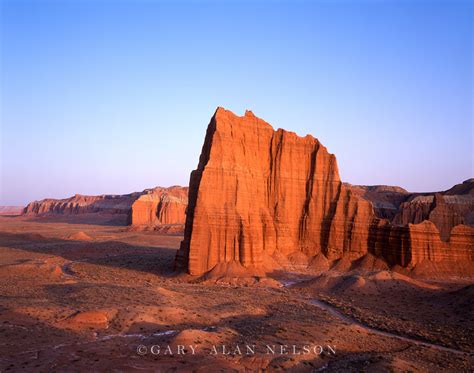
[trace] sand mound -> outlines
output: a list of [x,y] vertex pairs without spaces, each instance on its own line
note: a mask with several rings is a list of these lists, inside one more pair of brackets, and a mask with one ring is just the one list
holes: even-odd
[[306,281],[298,282],[293,285],[293,287],[298,288],[308,288],[318,290],[325,290],[335,285],[338,281],[340,277],[330,272],[325,272],[315,278],[312,278]]
[[369,277],[372,280],[376,280],[381,281],[386,280],[390,280],[394,279],[394,277],[391,272],[387,271],[381,271]]
[[267,272],[271,272],[277,269],[281,269],[283,267],[282,266],[274,257],[274,256],[267,255],[263,255],[262,260],[262,265],[265,271]]
[[389,268],[388,264],[384,260],[380,259],[369,253],[353,262],[352,267],[353,270],[364,272],[381,271],[388,270]]
[[343,293],[355,291],[359,294],[373,293],[377,291],[373,283],[369,282],[361,276],[355,275],[347,276],[338,279],[338,282],[332,286],[331,291],[335,293]]
[[279,268],[287,268],[291,267],[291,264],[288,258],[279,251],[276,251],[272,254],[271,259],[271,260],[277,263]]
[[257,282],[255,284],[258,286],[266,287],[279,288],[284,286],[278,281],[274,279],[267,277],[260,277],[257,280]]
[[48,263],[48,262],[40,260],[27,260],[27,261],[5,265],[0,267],[0,274],[4,274],[10,276],[20,277],[36,283],[52,281],[61,281],[62,279],[63,272],[60,266]]
[[108,322],[108,318],[106,314],[104,312],[98,311],[87,311],[85,312],[80,312],[68,319],[72,322],[86,324],[105,324]]
[[303,283],[295,285],[295,287],[308,288],[320,291],[328,292],[335,294],[341,294],[353,292],[360,295],[367,294],[375,294],[378,292],[376,284],[363,276],[355,274],[347,275],[342,275],[331,271],[323,273],[319,276]]
[[337,260],[332,267],[331,270],[341,272],[346,272],[350,269],[352,264],[351,260],[347,257],[343,257],[343,258]]
[[309,265],[309,268],[316,271],[326,271],[329,269],[330,265],[328,260],[324,254],[320,253],[319,254],[311,258]]
[[94,239],[82,231],[75,233],[68,236],[67,238],[70,240],[85,241],[90,241]]
[[453,277],[474,278],[474,261],[443,261],[437,262],[425,260],[416,265],[412,272],[412,276],[422,278],[446,278]]
[[202,280],[207,283],[213,283],[237,285],[252,285],[258,283],[259,280],[259,276],[264,277],[265,275],[264,271],[253,268],[247,268],[238,262],[234,261],[230,261],[232,262],[218,263],[211,270],[201,277]]
[[351,276],[345,279],[344,279],[343,283],[344,287],[354,289],[361,288],[365,286],[366,285],[366,281],[363,277],[359,276]]
[[288,261],[294,266],[302,267],[306,267],[309,263],[309,259],[303,252],[299,251],[294,251],[288,255]]
[[172,299],[176,297],[180,296],[180,293],[170,290],[166,289],[162,287],[157,287],[159,288],[155,288],[155,291],[161,295],[161,296]]
[[256,275],[250,270],[241,265],[240,263],[235,261],[229,262],[222,262],[217,264],[212,270],[208,272],[204,275],[205,279],[217,279],[225,277],[236,278],[241,278],[252,277]]
[[388,270],[384,270],[371,275],[367,277],[367,280],[374,281],[379,285],[383,282],[391,281],[397,283],[398,286],[408,286],[412,287],[415,286],[423,288],[434,289],[440,289],[437,285],[427,283],[414,279],[402,274]]
[[409,276],[411,271],[410,270],[409,268],[406,268],[399,265],[394,265],[391,269],[391,271],[407,276]]
[[78,312],[59,323],[60,325],[69,329],[80,330],[92,328],[95,329],[104,329],[108,328],[109,322],[109,316],[107,311],[94,310],[96,311],[90,311]]
[[232,262],[219,263],[210,271],[205,274],[201,279],[206,283],[210,283],[227,284],[239,286],[259,285],[264,286],[281,286],[278,282],[274,280],[265,278],[265,272],[263,269],[259,269],[252,267],[247,268],[241,265],[239,262],[231,261]]

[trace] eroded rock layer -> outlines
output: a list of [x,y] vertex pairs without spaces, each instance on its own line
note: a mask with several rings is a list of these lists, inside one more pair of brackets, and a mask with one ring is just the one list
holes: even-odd
[[[177,265],[186,268],[191,275],[202,275],[219,264],[237,262],[249,269],[271,268],[282,257],[293,258],[314,257],[321,253],[330,260],[347,257],[353,260],[370,252],[382,257],[391,264],[411,266],[422,260],[445,260],[456,247],[456,258],[472,260],[473,235],[469,227],[449,242],[441,242],[438,228],[431,222],[416,225],[394,226],[389,221],[376,216],[371,201],[361,196],[361,191],[341,182],[335,157],[316,139],[309,135],[300,138],[294,133],[280,129],[276,131],[267,123],[247,111],[242,118],[226,110],[218,108],[209,125],[197,169],[191,173],[188,210],[184,238],[177,256]],[[397,214],[390,210],[391,219]]]
[[133,202],[140,194],[139,192],[123,195],[102,195],[98,196],[76,195],[66,199],[45,199],[29,203],[23,210],[23,214],[35,215],[56,214],[72,214],[95,213],[101,212],[115,214],[127,214]]
[[[185,221],[185,212],[187,204],[188,187],[173,186],[168,188],[158,187],[123,195],[108,195],[92,196],[78,195],[65,199],[46,199],[29,203],[23,210],[23,214],[30,215],[41,215],[60,214],[64,215],[75,214],[97,213],[110,214],[126,214],[127,218],[128,224],[136,226],[144,226],[181,225],[181,228],[177,230],[182,232],[182,227]],[[176,226],[172,229],[176,232]]]
[[136,199],[131,206],[130,215],[130,224],[135,226],[138,225],[159,225],[164,224],[168,225],[177,224],[184,224],[185,220],[185,213],[187,205],[188,191],[187,187],[174,186],[169,188],[164,188],[158,187],[147,191]]
[[449,240],[451,230],[456,226],[460,224],[474,226],[474,179],[470,179],[458,184],[448,190],[440,192],[416,193],[411,193],[399,187],[381,186],[351,186],[352,190],[365,199],[369,200],[373,204],[376,215],[381,218],[387,219],[396,225],[404,226],[410,224],[418,224],[426,220],[433,222],[439,231],[441,239],[446,242]]

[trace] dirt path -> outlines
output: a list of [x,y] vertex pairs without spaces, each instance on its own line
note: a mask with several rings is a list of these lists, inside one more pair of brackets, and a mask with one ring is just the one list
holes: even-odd
[[447,352],[463,355],[469,355],[469,353],[467,352],[427,342],[421,341],[417,339],[402,336],[379,329],[374,328],[350,317],[346,315],[336,308],[329,304],[325,302],[316,299],[312,299],[309,303],[330,313],[332,315],[345,322],[350,324],[355,325],[369,332],[379,335],[387,337],[395,338],[400,340],[418,345],[435,349],[442,351]]

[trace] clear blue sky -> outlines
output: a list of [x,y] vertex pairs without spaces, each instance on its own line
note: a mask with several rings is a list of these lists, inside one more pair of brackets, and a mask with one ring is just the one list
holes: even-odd
[[400,185],[412,191],[442,190],[473,176],[473,28],[473,7],[470,1],[223,1],[219,2],[183,1],[41,1],[3,0],[1,4],[1,175],[0,205],[18,205],[46,197],[62,198],[75,194],[127,193],[158,185],[188,184],[190,171],[196,167],[208,122],[216,107],[223,106],[241,115],[247,107],[274,126],[317,137],[337,158],[342,179],[351,183]]

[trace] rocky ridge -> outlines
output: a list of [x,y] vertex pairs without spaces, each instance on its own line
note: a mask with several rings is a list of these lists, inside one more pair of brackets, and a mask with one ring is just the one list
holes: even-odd
[[470,226],[474,226],[474,179],[469,179],[443,192],[411,193],[399,187],[377,186],[350,186],[361,197],[368,200],[373,204],[376,215],[380,218],[388,219],[393,225],[405,226],[409,224],[418,224],[426,220],[432,221],[439,231],[441,240],[445,242],[449,240],[451,230],[456,226],[460,224],[464,224]]
[[69,198],[63,199],[45,199],[29,203],[23,210],[23,215],[45,216],[46,215],[69,215],[86,214],[90,213],[95,214],[122,214],[127,215],[128,225],[139,226],[156,227],[166,225],[183,225],[185,220],[185,211],[187,204],[187,187],[173,186],[168,188],[158,187],[144,190],[144,191],[121,195],[108,195],[90,196],[77,194]]

